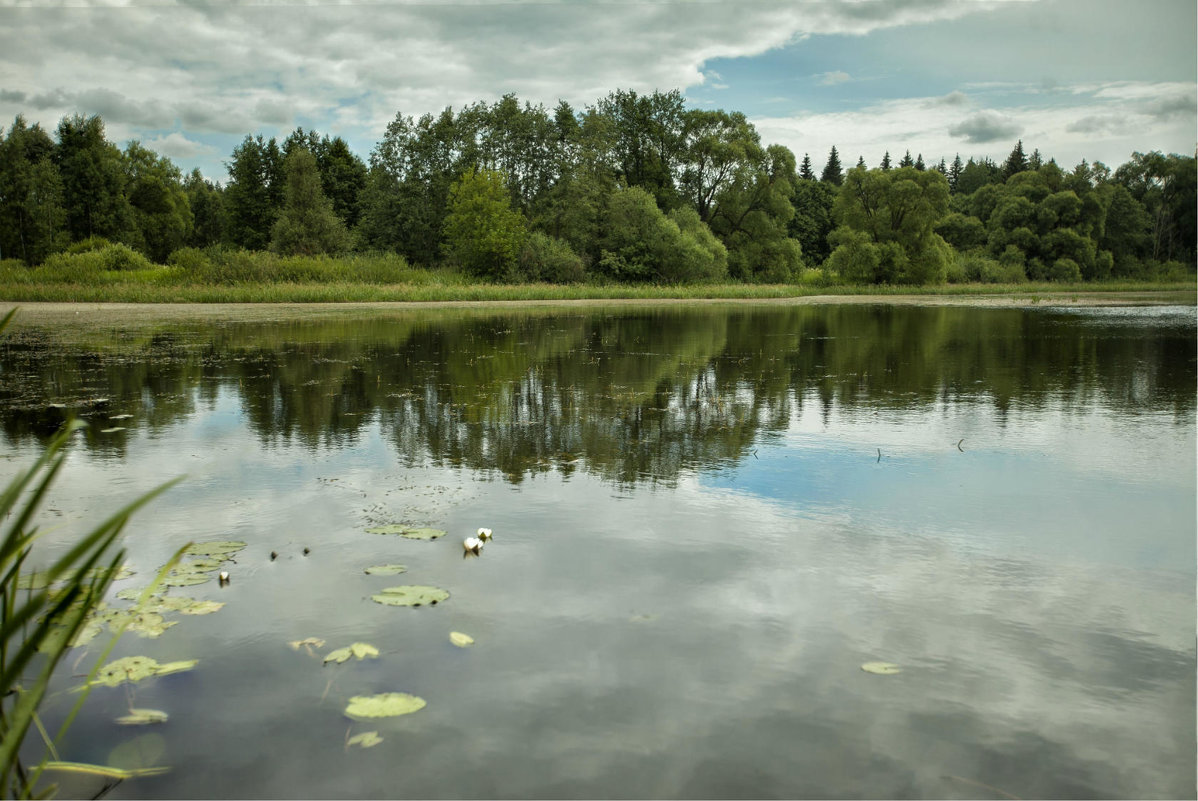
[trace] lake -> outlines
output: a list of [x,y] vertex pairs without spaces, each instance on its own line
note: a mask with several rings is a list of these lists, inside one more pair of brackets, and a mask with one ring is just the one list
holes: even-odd
[[[168,595],[225,603],[212,615],[163,615],[178,624],[151,638],[128,631],[110,656],[199,661],[192,670],[93,691],[62,747],[64,760],[171,766],[168,774],[123,781],[109,798],[625,798],[1167,798],[1195,796],[1196,332],[1194,307],[1002,308],[856,305],[655,305],[421,310],[343,309],[181,317],[32,316],[0,342],[0,420],[5,481],[30,462],[68,414],[88,419],[43,514],[51,554],[102,516],[173,476],[186,479],[134,518],[124,537],[133,574],[113,589],[140,588],[186,542],[246,542],[223,566],[231,579],[169,589]],[[69,653],[46,712],[50,725],[61,721],[107,636]],[[349,698],[391,692],[414,694],[428,705],[411,714],[362,723],[344,715]],[[440,604],[394,608],[371,598],[395,585],[430,585],[450,593]],[[166,711],[168,722],[142,727],[115,723],[131,707]],[[378,656],[322,664],[327,654],[359,642],[378,648]],[[67,797],[97,793],[101,779],[58,775]],[[368,531],[399,525],[448,531],[432,541]],[[482,526],[495,535],[474,558],[461,545]],[[367,575],[367,566],[404,564],[403,575]],[[383,742],[365,749],[346,740],[372,730]],[[862,670],[875,661],[897,665],[896,674]],[[474,638],[467,648],[450,642],[451,631]]]

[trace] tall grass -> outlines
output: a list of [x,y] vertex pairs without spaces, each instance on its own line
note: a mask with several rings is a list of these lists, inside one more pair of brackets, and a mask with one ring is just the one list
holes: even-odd
[[[53,437],[41,457],[29,468],[16,476],[0,495],[0,519],[5,521],[0,547],[0,686],[5,694],[0,699],[0,793],[15,798],[46,797],[54,788],[37,790],[37,784],[51,757],[57,757],[56,747],[86,696],[85,691],[53,741],[37,715],[54,672],[89,616],[103,600],[125,556],[117,541],[131,515],[171,484],[165,484],[122,508],[82,537],[46,568],[38,572],[36,582],[25,568],[40,533],[33,521],[62,468],[71,435],[86,424],[72,421]],[[21,761],[21,750],[33,726],[44,741],[46,753],[32,768]],[[11,310],[0,322],[0,333],[5,329],[16,312]]]
[[75,302],[234,302],[257,303],[288,302],[405,302],[609,300],[622,299],[780,299],[824,295],[1051,295],[1087,293],[1166,291],[1193,294],[1195,279],[1152,281],[1113,281],[1097,283],[1031,283],[1015,280],[996,263],[978,259],[965,265],[952,283],[927,287],[847,285],[817,269],[804,272],[795,284],[698,283],[661,285],[590,282],[508,284],[479,283],[453,270],[416,268],[394,253],[361,253],[338,257],[302,257],[215,247],[204,249],[184,248],[173,253],[165,266],[134,260],[126,247],[99,241],[87,250],[57,254],[33,269],[16,260],[0,261],[0,300]]

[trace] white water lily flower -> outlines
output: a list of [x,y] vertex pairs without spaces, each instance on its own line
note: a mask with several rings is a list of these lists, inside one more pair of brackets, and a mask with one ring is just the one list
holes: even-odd
[[469,537],[464,540],[463,545],[465,550],[475,552],[480,551],[483,545],[483,541],[481,539],[474,537]]
[[477,532],[478,539],[484,542],[488,541],[492,539],[492,530],[488,528],[482,528],[480,527]]

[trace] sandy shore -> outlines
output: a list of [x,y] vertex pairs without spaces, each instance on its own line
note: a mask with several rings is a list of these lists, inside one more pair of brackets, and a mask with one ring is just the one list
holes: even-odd
[[499,301],[297,303],[261,304],[215,303],[150,304],[120,303],[0,302],[0,315],[19,307],[17,323],[44,323],[71,318],[79,322],[130,322],[185,319],[258,320],[284,319],[293,317],[334,316],[358,311],[381,312],[400,312],[410,310],[450,309],[581,308],[692,305],[752,305],[785,306],[793,305],[864,304],[1009,308],[1100,307],[1162,305],[1197,305],[1198,300],[1193,293],[1174,291],[1149,292],[1099,292],[1089,293],[976,295],[820,295],[792,298],[768,299],[618,299]]

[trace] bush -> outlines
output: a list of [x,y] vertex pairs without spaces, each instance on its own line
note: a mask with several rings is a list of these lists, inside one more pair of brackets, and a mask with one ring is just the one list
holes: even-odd
[[986,257],[983,252],[976,251],[959,256],[955,272],[962,277],[962,281],[981,283],[1021,283],[1027,280],[1023,267],[1022,255],[1017,249],[1011,248],[1015,253],[1019,253],[1019,259],[1012,258],[1004,262]]
[[532,232],[527,236],[519,258],[519,268],[522,276],[528,280],[559,284],[580,282],[585,279],[585,267],[583,259],[563,240],[538,232]]
[[154,266],[144,255],[121,243],[114,243],[97,252],[103,257],[104,269],[116,271],[126,271],[150,269]]
[[66,248],[64,252],[69,255],[73,255],[103,250],[112,244],[108,239],[98,236],[91,236],[73,243]]
[[210,272],[212,268],[212,262],[203,250],[190,247],[184,247],[172,252],[167,260],[167,265],[179,268],[189,278]]
[[1053,262],[1048,274],[1049,280],[1063,282],[1077,282],[1081,280],[1081,269],[1077,262],[1069,258],[1060,258]]

